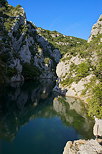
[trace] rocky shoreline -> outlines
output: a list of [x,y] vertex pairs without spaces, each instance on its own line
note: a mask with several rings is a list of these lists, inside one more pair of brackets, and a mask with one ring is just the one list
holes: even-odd
[[79,140],[73,141],[75,142],[69,141],[67,142],[65,147],[64,150],[63,154],[102,154],[102,146],[100,144],[102,143],[102,139],[101,142],[99,142],[96,140],[90,139],[92,140]]
[[[102,154],[102,139],[97,139],[96,140],[92,139],[88,140],[84,140],[80,139],[81,140],[69,141],[67,142],[64,148],[63,154]],[[93,129],[93,133],[95,137],[96,135],[96,138],[99,136],[102,136],[102,119],[97,119],[99,118],[94,117],[95,123]],[[57,90],[55,86],[53,90],[53,91],[55,91],[59,93],[60,95],[69,98],[67,97],[73,98],[77,98],[82,101],[86,104],[88,102],[84,102],[81,98],[76,96],[77,97],[73,96],[74,97],[70,96],[67,96],[62,89],[62,92],[61,89],[57,87]],[[57,103],[57,98],[56,101],[55,103]]]

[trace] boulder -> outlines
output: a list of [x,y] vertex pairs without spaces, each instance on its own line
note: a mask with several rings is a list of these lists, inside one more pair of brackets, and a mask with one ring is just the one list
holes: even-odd
[[102,119],[99,119],[95,117],[95,124],[93,130],[93,134],[96,136],[102,136]]
[[64,150],[63,154],[102,154],[102,147],[96,140],[90,139],[92,140],[77,140],[73,142],[72,141],[68,141],[64,149]]

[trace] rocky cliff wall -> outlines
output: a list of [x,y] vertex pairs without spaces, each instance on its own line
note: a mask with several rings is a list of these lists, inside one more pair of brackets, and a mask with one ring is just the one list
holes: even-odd
[[[99,34],[102,34],[102,16],[101,14],[96,24],[93,25],[90,36],[88,40],[88,42],[92,41],[94,37],[95,37]],[[100,40],[102,43],[102,38]]]
[[47,41],[48,40],[41,35],[40,35],[38,31],[36,26],[32,23],[28,21],[27,22],[26,15],[23,8],[19,5],[16,7],[11,6],[6,3],[7,4],[2,4],[4,5],[0,7],[0,55],[0,63],[2,64],[1,71],[3,66],[3,69],[1,77],[1,82],[5,81],[3,80],[10,81],[20,81],[26,79],[33,79],[37,77],[46,78],[51,78],[55,76],[56,76],[55,71],[56,65],[59,61],[60,57],[61,59],[60,51],[57,49]]
[[[58,78],[57,88],[59,91],[60,88],[63,92],[66,88],[66,92],[65,95],[67,96],[71,96],[78,97],[85,101],[85,102],[89,104],[89,115],[94,116],[94,115],[98,117],[98,118],[102,118],[102,113],[101,109],[102,105],[102,99],[101,101],[102,95],[102,41],[101,43],[102,35],[100,30],[100,33],[94,33],[95,35],[89,43],[84,44],[81,46],[72,47],[62,58],[58,64],[56,70],[56,71]],[[101,17],[100,17],[98,21],[99,22],[101,26],[97,27],[97,29],[102,26]],[[58,88],[59,85],[59,89]]]

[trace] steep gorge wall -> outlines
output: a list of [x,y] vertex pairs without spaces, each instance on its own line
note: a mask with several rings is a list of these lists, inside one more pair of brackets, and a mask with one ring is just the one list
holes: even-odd
[[37,77],[44,78],[51,78],[56,76],[55,71],[56,65],[59,61],[60,57],[61,59],[60,51],[48,42],[46,38],[39,34],[37,27],[32,23],[28,21],[27,21],[25,12],[24,12],[23,8],[19,5],[16,7],[14,7],[4,3],[0,7],[0,47],[1,45],[0,51],[0,55],[1,71],[3,67],[3,70],[1,76],[1,82],[4,82],[4,80],[8,81],[21,81],[25,79],[33,79]]
[[[85,101],[85,102],[89,104],[89,115],[94,116],[92,115],[96,115],[98,118],[102,118],[102,40],[102,33],[101,35],[102,29],[102,24],[101,19],[102,21],[102,17],[101,15],[98,21],[93,27],[96,25],[97,27],[98,28],[93,28],[92,29],[91,35],[88,41],[89,43],[84,44],[81,46],[72,47],[62,58],[58,64],[56,70],[57,75],[58,77],[58,81],[57,85],[59,85],[53,90],[58,90],[59,87],[62,91],[66,89],[66,96],[71,96],[78,97]],[[96,29],[97,29],[97,33],[96,30]]]

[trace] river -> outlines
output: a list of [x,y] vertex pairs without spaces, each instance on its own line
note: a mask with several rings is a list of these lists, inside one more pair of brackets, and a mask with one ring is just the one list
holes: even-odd
[[62,154],[65,145],[68,140],[72,140],[71,141],[79,139],[89,139],[93,137],[92,133],[93,121],[88,117],[86,109],[84,105],[80,100],[73,98],[57,96],[56,94],[52,93],[52,89],[54,85],[52,81],[48,80],[43,80],[39,82],[37,81],[21,83],[13,83],[10,85],[6,85],[0,88],[0,154]]

